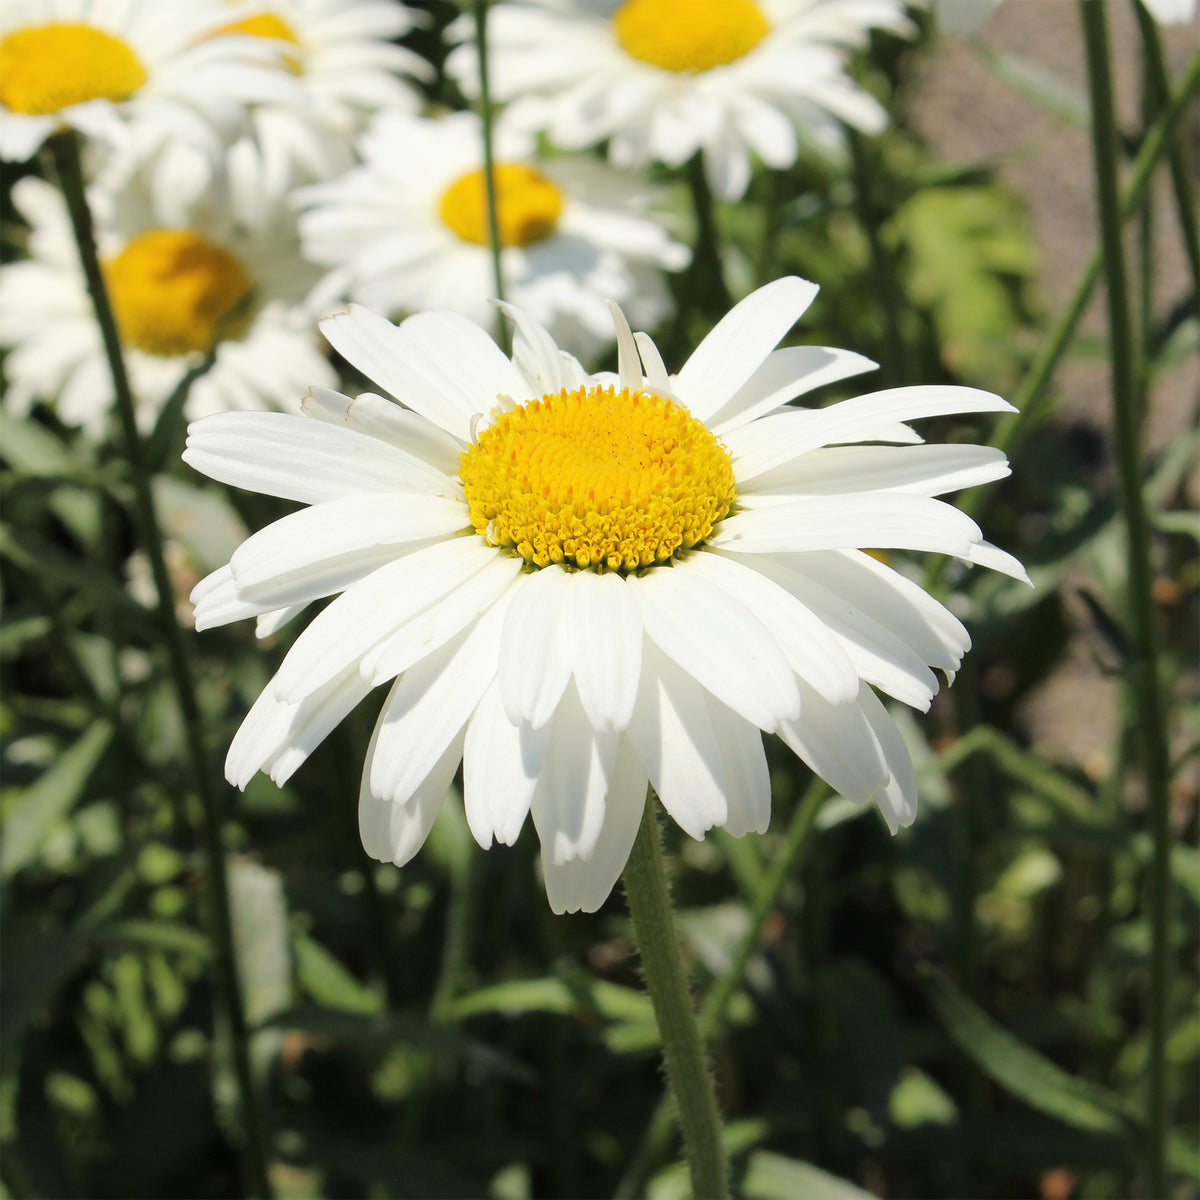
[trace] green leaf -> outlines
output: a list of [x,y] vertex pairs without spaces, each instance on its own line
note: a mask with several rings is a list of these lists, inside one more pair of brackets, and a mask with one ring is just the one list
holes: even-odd
[[301,988],[320,1005],[349,1012],[371,1015],[383,1012],[384,1000],[381,992],[361,982],[327,949],[301,930],[292,930],[292,947],[296,965],[296,977]]
[[96,722],[33,784],[5,822],[3,845],[0,849],[0,878],[8,879],[17,871],[33,862],[57,823],[71,812],[78,802],[93,772],[111,742],[113,729],[105,722]]
[[757,1150],[750,1155],[739,1193],[748,1200],[796,1200],[802,1196],[805,1200],[874,1200],[873,1196],[849,1181],[826,1172],[808,1163],[763,1150]]

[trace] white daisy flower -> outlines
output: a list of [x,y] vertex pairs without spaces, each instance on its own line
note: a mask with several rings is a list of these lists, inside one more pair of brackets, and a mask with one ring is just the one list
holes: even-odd
[[192,424],[184,459],[213,479],[308,505],[253,535],[193,592],[198,629],[257,615],[260,635],[277,629],[316,598],[337,596],[302,632],[232,740],[226,777],[242,787],[261,769],[281,784],[374,686],[391,683],[366,756],[358,808],[363,845],[373,858],[405,864],[423,843],[461,761],[466,818],[480,846],[513,842],[530,812],[540,837],[546,890],[555,912],[597,909],[621,872],[637,830],[648,780],[675,821],[696,839],[716,824],[736,835],[767,829],[771,793],[760,731],[773,732],[847,798],[877,803],[892,830],[913,820],[917,794],[908,752],[875,689],[924,710],[939,685],[931,667],[953,673],[970,642],[961,622],[915,584],[861,548],[937,551],[1025,578],[1016,560],[985,542],[975,522],[934,496],[1007,475],[1002,452],[974,445],[926,445],[902,422],[921,417],[1011,410],[999,396],[955,385],[896,388],[814,410],[788,406],[800,394],[874,367],[856,353],[810,346],[773,349],[811,302],[817,287],[789,277],[760,289],[732,309],[673,377],[646,334],[633,335],[615,305],[620,371],[590,376],[522,309],[505,306],[517,325],[511,361],[477,325],[446,311],[416,314],[397,326],[358,306],[322,324],[335,350],[397,400],[313,389],[300,415],[228,414]]
[[[152,219],[147,187],[129,187],[119,199],[94,186],[88,195],[97,223],[97,242],[140,419],[148,428],[186,373],[202,361],[217,340],[215,363],[190,388],[186,411],[191,417],[234,409],[292,408],[313,379],[332,385],[337,376],[317,345],[316,320],[328,308],[312,290],[320,272],[300,257],[294,216],[286,207],[265,205],[255,191],[254,158],[243,144],[230,153],[231,207],[217,212],[197,206],[188,225],[162,226]],[[0,267],[0,347],[7,347],[5,407],[22,415],[38,400],[53,401],[60,419],[101,437],[114,399],[111,378],[64,204],[58,192],[43,180],[29,176],[14,184],[13,201],[30,226],[29,258]]]
[[207,0],[0,0],[0,160],[27,160],[55,130],[66,126],[143,161],[169,145],[184,142],[215,162],[224,151],[227,132],[236,126],[249,102],[296,102],[298,93],[291,76],[276,69],[276,44],[248,37],[214,39],[209,36],[229,17],[221,4]]
[[[653,160],[677,167],[701,150],[711,187],[722,199],[737,199],[744,193],[751,174],[751,150],[774,169],[790,166],[797,157],[797,134],[827,150],[841,145],[841,122],[871,134],[887,126],[886,110],[847,77],[843,60],[845,48],[864,45],[871,27],[908,35],[914,31],[901,0],[530,0],[495,5],[488,18],[489,77],[493,98],[514,102],[512,118],[546,131],[561,147],[581,148],[609,138],[609,157],[620,166],[640,166]],[[478,94],[478,65],[473,22],[460,19],[449,30],[463,42],[448,56],[447,69],[469,95]]]
[[393,41],[428,21],[428,15],[394,0],[227,0],[228,23],[222,32],[270,39],[284,48],[280,68],[293,74],[304,104],[257,104],[248,112],[253,140],[262,158],[264,186],[277,195],[301,182],[329,178],[353,166],[352,143],[370,113],[382,109],[416,112],[422,97],[403,76],[423,81],[432,80],[433,70],[423,58]]
[[[481,125],[476,114],[465,112],[429,119],[398,113],[380,113],[358,143],[363,164],[336,180],[298,190],[295,202],[307,208],[299,220],[304,252],[311,260],[334,267],[330,287],[372,308],[395,315],[431,307],[451,309],[488,326],[496,313],[489,300],[495,290],[488,229]],[[671,309],[661,271],[681,269],[690,253],[644,213],[652,199],[643,183],[623,176],[590,158],[538,158],[532,136],[499,122],[494,134],[499,232],[506,292],[570,350],[586,357],[612,341],[612,327],[606,296],[627,307],[636,324],[653,328]]]

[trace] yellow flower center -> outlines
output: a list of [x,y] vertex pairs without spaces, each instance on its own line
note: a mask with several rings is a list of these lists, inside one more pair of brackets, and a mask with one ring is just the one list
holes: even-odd
[[0,100],[9,111],[38,116],[53,114],[65,108],[93,99],[124,100],[140,89],[147,81],[147,72],[135,51],[118,37],[87,24],[56,22],[18,29],[0,39]]
[[238,259],[227,251],[188,229],[153,229],[134,237],[119,254],[103,263],[105,279],[121,336],[126,344],[153,355],[172,357],[208,350],[219,337],[238,336],[248,322],[248,314],[231,315],[252,291],[252,280]]
[[[554,232],[563,207],[563,194],[559,188],[533,168],[523,164],[497,164],[494,169],[498,231],[501,244],[505,246],[524,246],[544,239]],[[489,237],[485,176],[482,168],[459,176],[442,194],[438,207],[440,220],[461,239],[479,245],[489,245]]]
[[542,396],[498,417],[460,457],[460,475],[474,528],[493,546],[510,548],[535,567],[558,563],[597,570],[633,570],[662,562],[705,541],[737,497],[729,453],[706,427],[678,404],[653,394],[603,387],[582,388]]
[[752,51],[767,34],[770,26],[759,5],[752,0],[627,0],[615,13],[613,19],[617,40],[626,53],[638,60],[669,71],[699,73],[736,61]]
[[[225,34],[239,34],[287,42],[300,47],[302,42],[290,25],[275,13],[263,12],[220,27],[213,36]],[[282,59],[285,66],[294,74],[302,74],[302,65],[298,56],[284,54]]]

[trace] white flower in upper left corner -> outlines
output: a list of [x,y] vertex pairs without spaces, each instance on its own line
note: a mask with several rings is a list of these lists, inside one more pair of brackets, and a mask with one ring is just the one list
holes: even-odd
[[186,142],[215,164],[223,152],[226,138],[251,101],[296,101],[295,83],[274,65],[279,53],[273,44],[247,37],[216,39],[209,37],[229,17],[221,4],[208,0],[114,4],[96,0],[0,0],[0,160],[26,160],[54,131],[67,126],[141,161],[170,145]]
[[916,780],[903,739],[874,689],[926,709],[939,684],[932,667],[953,673],[970,642],[962,623],[914,582],[866,554],[863,547],[940,552],[1024,578],[1019,562],[985,541],[975,522],[935,496],[1006,476],[1004,453],[978,444],[924,445],[904,421],[1012,408],[996,395],[960,386],[899,387],[816,409],[792,407],[794,398],[875,366],[857,354],[812,345],[774,348],[813,299],[815,285],[789,277],[765,286],[735,306],[672,377],[648,336],[633,334],[614,305],[619,371],[589,375],[524,311],[506,308],[517,324],[511,360],[475,323],[449,312],[421,312],[397,326],[357,306],[321,323],[332,345],[359,371],[405,403],[314,389],[301,415],[231,413],[192,424],[184,460],[218,481],[307,505],[254,534],[193,592],[197,629],[257,616],[260,635],[277,630],[315,600],[335,596],[298,636],[232,741],[226,778],[243,788],[260,769],[282,784],[373,687],[391,685],[363,764],[359,827],[368,854],[403,865],[423,844],[461,761],[466,820],[481,846],[513,842],[530,814],[538,831],[547,896],[556,912],[599,908],[622,870],[640,823],[648,781],[680,828],[698,839],[717,824],[736,836],[768,827],[771,786],[760,731],[773,732],[848,799],[876,803],[893,832],[916,816]]
[[[476,114],[466,112],[428,119],[397,113],[379,114],[359,141],[363,164],[334,181],[299,190],[295,200],[307,208],[299,220],[305,254],[332,267],[330,289],[392,316],[429,307],[448,308],[489,327],[495,319],[493,266],[489,243],[480,122]],[[586,156],[539,158],[532,137],[511,129],[502,118],[495,131],[496,183],[501,262],[508,296],[546,326],[565,349],[588,356],[613,340],[607,300],[614,299],[642,327],[653,328],[671,309],[661,271],[681,269],[690,253],[646,213],[654,195],[644,184]]]
[[[147,187],[130,186],[119,199],[93,186],[88,195],[97,221],[98,246],[141,424],[151,426],[168,396],[216,343],[215,364],[191,385],[186,411],[191,417],[233,409],[296,408],[297,399],[312,382],[335,383],[334,370],[317,346],[316,321],[324,305],[312,291],[320,272],[300,258],[294,217],[285,207],[264,205],[253,192],[254,175],[239,171],[236,151],[231,158],[231,208],[218,213],[197,206],[188,225],[164,225],[151,217]],[[58,192],[43,180],[28,176],[13,185],[13,202],[30,225],[29,258],[0,267],[0,347],[8,348],[6,408],[25,413],[37,400],[52,402],[61,420],[100,436],[113,402],[112,381],[63,202]]]

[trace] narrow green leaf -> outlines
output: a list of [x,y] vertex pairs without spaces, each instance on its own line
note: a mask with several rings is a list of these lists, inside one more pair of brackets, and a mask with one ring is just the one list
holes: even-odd
[[295,958],[297,980],[304,992],[319,1004],[334,1009],[370,1015],[381,1013],[384,1006],[382,994],[358,980],[329,950],[305,933],[293,929],[292,947]]
[[872,1195],[849,1181],[826,1172],[808,1163],[763,1150],[751,1153],[739,1193],[748,1200],[797,1200],[800,1196],[806,1200],[873,1200]]

